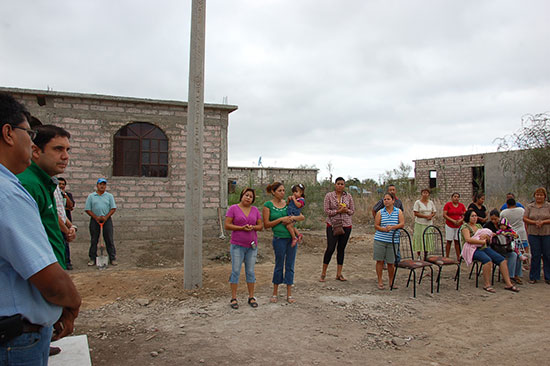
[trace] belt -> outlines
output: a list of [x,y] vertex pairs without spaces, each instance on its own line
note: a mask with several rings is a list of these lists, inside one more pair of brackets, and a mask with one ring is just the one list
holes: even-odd
[[42,326],[34,324],[31,323],[26,320],[23,320],[23,325],[22,332],[25,333],[32,333],[39,332],[42,328]]

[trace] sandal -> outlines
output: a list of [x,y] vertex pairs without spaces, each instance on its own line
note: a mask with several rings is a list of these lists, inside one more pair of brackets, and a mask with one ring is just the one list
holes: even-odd
[[319,282],[325,282],[326,274],[322,274],[320,277]]
[[528,282],[531,284],[536,284],[537,282],[537,280],[529,280]]
[[336,277],[336,280],[343,281],[341,282],[346,281],[348,280],[342,275],[340,275]]
[[379,290],[385,290],[385,286],[382,284],[378,284],[378,286],[377,286]]
[[273,303],[277,303],[278,299],[278,296],[277,295],[273,295],[272,297],[271,295],[270,302]]
[[290,304],[292,304],[296,302],[296,300],[291,296],[287,296],[287,302]]
[[239,307],[238,302],[236,298],[234,298],[230,300],[230,304],[231,308],[236,309],[240,308]]
[[483,287],[483,291],[484,290],[487,292],[492,293],[496,293],[495,289],[493,287],[489,286],[487,287]]
[[517,277],[519,278],[512,278],[512,282],[513,280],[516,284],[520,285],[523,285],[523,280],[522,282],[521,278]]
[[510,287],[504,287],[504,289],[509,291],[516,292],[516,293],[521,291],[516,287],[513,285]]
[[298,234],[298,243],[302,243],[303,241],[303,236],[302,234]]
[[253,308],[257,308],[258,306],[258,304],[255,297],[249,297],[248,300],[248,304]]

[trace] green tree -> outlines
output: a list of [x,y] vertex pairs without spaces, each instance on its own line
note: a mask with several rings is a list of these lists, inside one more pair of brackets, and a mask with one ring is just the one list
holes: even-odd
[[522,117],[521,127],[518,131],[514,133],[495,140],[498,144],[498,151],[504,152],[500,162],[504,171],[512,175],[516,180],[516,184],[522,188],[529,188],[535,186],[544,186],[548,191],[550,188],[550,116],[547,112],[533,115],[529,114]]

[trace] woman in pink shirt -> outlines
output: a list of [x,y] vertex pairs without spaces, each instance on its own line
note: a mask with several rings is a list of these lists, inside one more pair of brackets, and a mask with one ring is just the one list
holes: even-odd
[[241,268],[244,261],[245,267],[246,280],[249,294],[248,299],[248,303],[251,307],[256,308],[258,304],[254,295],[255,280],[254,266],[256,262],[257,252],[257,231],[261,231],[263,227],[261,215],[257,207],[251,205],[255,200],[255,191],[251,188],[244,188],[240,195],[240,203],[231,206],[226,213],[225,225],[225,229],[232,231],[230,243],[231,243],[230,249],[232,265],[232,270],[229,282],[231,288],[232,296],[230,304],[233,309],[238,309],[237,290]]

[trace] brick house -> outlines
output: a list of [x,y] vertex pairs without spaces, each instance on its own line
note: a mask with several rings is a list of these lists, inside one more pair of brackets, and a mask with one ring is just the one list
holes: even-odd
[[464,202],[470,200],[475,192],[482,191],[488,196],[498,196],[503,198],[508,191],[519,191],[514,178],[504,172],[501,163],[502,152],[466,155],[414,160],[415,179],[418,190],[427,187],[434,189],[440,198],[449,198],[453,192],[459,192]]
[[[83,229],[87,230],[89,218],[84,212],[84,206],[87,195],[92,192],[99,177],[107,177],[109,190],[115,197],[118,208],[115,216],[116,240],[147,239],[183,239],[183,225],[185,194],[186,132],[187,102],[146,99],[0,87],[0,91],[9,93],[26,105],[30,112],[46,124],[55,124],[68,130],[71,134],[71,155],[69,165],[63,177],[68,180],[68,190],[72,192],[76,200],[76,208],[73,214],[73,221]],[[236,110],[238,106],[228,105],[205,104],[204,141],[204,194],[203,201],[205,229],[217,230],[218,209],[227,207],[227,134],[229,114]],[[88,234],[82,233],[79,240],[88,240]]]
[[275,181],[279,181],[283,183],[295,183],[312,184],[317,181],[317,177],[318,169],[304,168],[286,168],[264,167],[228,167],[228,180],[229,190],[232,191],[237,187],[241,188],[247,186],[258,188],[264,188],[269,184]]

